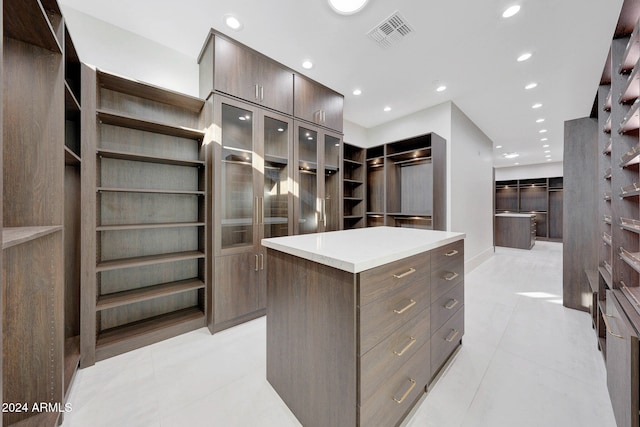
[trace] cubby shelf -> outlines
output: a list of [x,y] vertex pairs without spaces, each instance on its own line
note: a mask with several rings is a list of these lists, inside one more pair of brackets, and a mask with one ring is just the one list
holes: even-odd
[[199,167],[204,166],[205,162],[200,160],[191,160],[147,155],[122,151],[103,149],[98,149],[97,154],[101,157],[114,159],[135,161],[151,163],[166,164],[180,166],[192,166]]
[[141,119],[124,114],[112,111],[101,110],[97,110],[97,116],[103,124],[123,127],[138,130],[189,139],[203,140],[206,132],[182,126],[177,126],[159,122]]
[[130,304],[143,301],[162,297],[184,292],[200,289],[204,289],[205,285],[203,281],[199,279],[187,279],[184,280],[145,287],[127,291],[118,292],[100,296],[97,303],[96,310],[99,311]]
[[29,242],[30,241],[62,230],[63,226],[36,226],[32,227],[4,227],[2,230],[2,248],[7,249],[14,246]]
[[98,264],[96,268],[96,272],[108,271],[118,269],[137,267],[149,265],[196,259],[202,258],[206,257],[204,253],[199,251],[187,251],[185,252],[181,252],[137,257],[131,258],[103,261]]

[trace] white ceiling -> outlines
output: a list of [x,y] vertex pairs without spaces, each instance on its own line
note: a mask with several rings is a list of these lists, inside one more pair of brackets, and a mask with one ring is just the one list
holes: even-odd
[[[325,0],[60,0],[60,3],[165,45],[194,58],[198,55],[209,29],[214,28],[345,95],[345,119],[368,128],[449,100],[457,104],[500,149],[494,149],[496,167],[542,163],[546,161],[540,139],[547,136],[553,162],[562,160],[563,121],[589,115],[623,0],[397,0],[393,1],[373,0],[357,15],[341,16],[332,11]],[[389,49],[380,48],[366,36],[367,31],[396,11],[404,15],[416,31]],[[237,32],[224,27],[223,16],[229,13],[236,15],[245,27]],[[521,12],[508,20],[501,17],[502,11],[512,4],[521,4]],[[501,156],[505,151],[521,153],[516,160],[505,160]],[[315,64],[312,70],[303,70],[300,63],[309,57]],[[522,52],[533,53],[532,59],[520,63],[515,60]],[[523,86],[532,81],[538,82],[538,88],[526,91]],[[449,88],[439,94],[434,90],[440,82]],[[363,94],[357,97],[351,94],[354,88],[362,88]],[[544,104],[539,110],[530,108],[536,102]],[[387,105],[393,109],[389,112],[382,112]],[[544,118],[545,122],[537,124],[537,118]]]

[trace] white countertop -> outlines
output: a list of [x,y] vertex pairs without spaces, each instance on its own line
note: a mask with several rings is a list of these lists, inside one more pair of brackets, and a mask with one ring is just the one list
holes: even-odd
[[356,273],[376,267],[423,252],[428,251],[465,238],[465,233],[425,230],[410,228],[388,227],[370,227],[357,229],[264,239],[262,241],[262,246],[346,271]]
[[502,213],[498,214],[495,214],[495,216],[504,217],[525,217],[530,218],[535,216],[535,214],[531,214],[513,213]]

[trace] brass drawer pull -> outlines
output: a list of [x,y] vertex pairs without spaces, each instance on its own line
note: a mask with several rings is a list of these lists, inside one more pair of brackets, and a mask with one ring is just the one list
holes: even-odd
[[449,335],[445,340],[448,342],[451,342],[458,336],[459,332],[457,329],[453,329]]
[[399,275],[394,274],[393,277],[397,279],[403,278],[412,274],[416,272],[417,271],[413,268],[410,268],[408,271]]
[[459,301],[455,299],[453,299],[449,301],[444,307],[449,310],[453,309],[455,307],[459,304]]
[[257,253],[255,256],[255,271],[259,271],[259,257]]
[[394,350],[393,353],[398,356],[402,356],[406,351],[414,345],[417,340],[413,337],[410,337],[410,340],[408,344],[399,352]]
[[416,301],[412,299],[408,300],[410,301],[408,305],[401,309],[400,310],[396,309],[392,310],[397,314],[402,314],[412,307],[416,304]]
[[401,404],[408,396],[415,387],[417,383],[415,382],[417,381],[411,378],[408,378],[411,384],[407,391],[403,394],[401,398],[398,399],[394,394],[393,399],[396,403]]
[[609,317],[613,317],[611,318],[615,317],[606,313],[603,313],[603,319],[608,333],[613,336],[622,339],[624,339],[624,336],[617,334],[613,333],[609,323],[607,319]]
[[446,276],[442,277],[447,281],[451,281],[459,277],[459,274],[454,272],[449,272]]
[[448,252],[445,255],[445,256],[450,257],[458,254],[458,251],[456,250],[452,250]]

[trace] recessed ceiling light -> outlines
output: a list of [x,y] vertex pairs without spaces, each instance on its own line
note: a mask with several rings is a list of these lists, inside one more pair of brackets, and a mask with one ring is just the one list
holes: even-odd
[[533,104],[532,107],[533,109],[537,109],[543,106],[542,105],[541,103],[535,103],[537,104]]
[[[544,143],[543,148],[548,148],[549,146],[549,144],[545,144]],[[546,140],[546,138],[543,139]]]
[[224,22],[229,28],[230,28],[237,31],[241,30],[243,27],[243,25],[239,19],[235,16],[231,14],[227,14],[223,16]]
[[503,157],[507,159],[511,159],[514,158],[519,157],[519,154],[515,152],[510,152],[512,153],[505,153],[504,152]]
[[517,59],[518,62],[522,62],[527,60],[531,58],[532,54],[527,52],[519,56]]
[[537,87],[537,83],[533,82],[528,84],[525,87],[526,90],[529,90],[534,88]]
[[550,158],[551,156],[552,155],[548,154],[544,156],[547,158]]
[[338,147],[341,145],[338,143],[336,143],[335,146]]
[[513,5],[505,10],[502,15],[503,18],[508,18],[513,16],[519,12],[520,10],[520,6],[518,5]]
[[545,133],[548,131],[546,129],[543,129],[539,130],[539,133]]
[[547,161],[552,161],[552,159],[550,158],[548,158]]
[[514,165],[518,165],[521,164],[517,162],[515,163],[514,164]]
[[545,150],[544,153],[549,153],[552,151],[548,150]]
[[362,90],[360,89],[354,89],[352,93],[357,96],[362,94]]
[[384,111],[387,112],[391,111],[391,107],[387,106],[385,108],[384,106]]
[[306,69],[311,69],[313,67],[313,63],[309,60],[306,60],[302,62],[302,67]]
[[436,91],[438,92],[442,92],[446,90],[448,88],[445,85],[441,85],[437,87]]
[[340,14],[348,15],[353,14],[361,10],[368,2],[368,0],[328,0],[330,7],[336,12]]
[[545,121],[545,119],[543,118],[539,118],[541,119],[537,119],[536,122],[537,123],[541,123]]
[[498,145],[494,148],[499,149],[503,147],[504,146],[500,145]]

